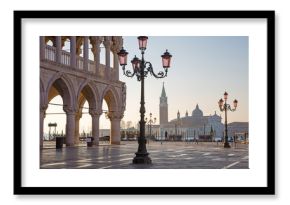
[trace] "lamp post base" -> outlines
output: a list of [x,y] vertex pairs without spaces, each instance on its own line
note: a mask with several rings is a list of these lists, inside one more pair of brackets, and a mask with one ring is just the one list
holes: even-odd
[[224,143],[224,148],[231,148],[230,144],[227,142]]
[[148,153],[144,154],[139,153],[135,153],[136,155],[133,160],[133,164],[152,164],[151,158],[148,156]]

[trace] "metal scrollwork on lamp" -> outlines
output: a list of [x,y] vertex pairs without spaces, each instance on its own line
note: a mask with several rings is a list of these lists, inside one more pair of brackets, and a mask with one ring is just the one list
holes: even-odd
[[236,99],[233,102],[234,108],[230,108],[232,107],[228,104],[227,103],[228,94],[226,91],[224,94],[224,100],[225,100],[224,102],[222,98],[221,98],[218,103],[219,105],[220,111],[224,111],[225,113],[225,133],[224,148],[230,148],[230,146],[228,140],[228,136],[227,119],[227,112],[230,111],[236,111],[237,106],[238,102]]
[[152,75],[156,78],[164,78],[167,76],[168,68],[170,67],[171,59],[172,55],[167,51],[162,55],[162,63],[164,70],[157,73],[154,72],[152,64],[144,59],[145,49],[146,51],[148,36],[139,36],[138,39],[139,44],[139,48],[141,51],[142,56],[141,60],[136,56],[131,60],[133,71],[127,70],[126,69],[128,52],[123,48],[118,52],[120,66],[122,66],[123,74],[128,77],[132,77],[136,76],[138,81],[141,81],[141,96],[140,119],[141,117],[140,124],[140,135],[138,138],[138,151],[134,154],[136,155],[133,160],[133,164],[151,164],[152,162],[150,158],[146,148],[145,127],[146,123],[144,119],[145,111],[144,88],[144,80],[148,74]]

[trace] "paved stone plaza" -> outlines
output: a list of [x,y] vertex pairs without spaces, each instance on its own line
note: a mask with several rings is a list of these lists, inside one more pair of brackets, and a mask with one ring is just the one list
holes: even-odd
[[59,149],[55,149],[51,144],[47,144],[41,152],[40,161],[40,168],[45,169],[127,169],[209,169],[245,169],[249,168],[248,145],[242,144],[233,145],[232,148],[224,149],[221,143],[203,143],[169,142],[151,142],[146,146],[152,160],[152,165],[136,165],[132,164],[132,160],[134,157],[137,150],[137,141],[133,142],[122,142],[121,145],[114,145],[102,144],[96,147],[86,147],[86,143],[76,147],[72,147]]

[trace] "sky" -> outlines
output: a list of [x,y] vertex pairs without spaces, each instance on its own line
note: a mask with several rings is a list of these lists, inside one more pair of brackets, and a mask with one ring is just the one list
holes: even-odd
[[[145,106],[146,110],[145,117],[149,117],[150,112],[152,116],[157,118],[156,124],[159,124],[159,100],[164,82],[166,94],[168,98],[168,119],[171,120],[175,118],[179,110],[182,118],[188,110],[189,116],[198,104],[204,115],[213,115],[215,112],[224,119],[224,113],[219,111],[218,100],[223,97],[224,92],[228,91],[228,103],[232,104],[234,99],[239,100],[237,111],[228,113],[228,122],[248,122],[248,106],[249,74],[248,66],[249,60],[249,40],[248,36],[149,36],[147,46],[144,57],[146,61],[151,62],[155,73],[164,70],[162,66],[161,56],[167,48],[172,55],[171,66],[168,70],[167,78],[157,79],[153,75],[148,75],[145,79]],[[126,122],[131,120],[133,125],[137,124],[140,119],[140,98],[141,90],[140,83],[135,77],[131,78],[124,76],[120,66],[120,80],[126,83],[127,87],[127,95],[126,108],[123,120]],[[138,45],[137,36],[123,36],[124,46],[128,53],[128,64],[125,70],[133,70],[130,61],[135,55],[141,59],[141,54]],[[57,132],[64,130],[65,119],[65,115],[50,115],[48,114],[45,119],[44,124],[45,133],[48,129],[47,124],[50,122],[58,122]],[[80,132],[84,131],[89,132],[91,128],[91,116],[85,113],[80,121]],[[110,122],[102,115],[100,121],[100,128],[110,128]],[[61,107],[49,105],[47,112],[63,112]],[[56,97],[50,102],[55,103],[62,103],[61,97]],[[107,109],[106,103],[104,103],[103,109]],[[89,107],[86,102],[85,107]],[[100,62],[104,62],[103,58]]]

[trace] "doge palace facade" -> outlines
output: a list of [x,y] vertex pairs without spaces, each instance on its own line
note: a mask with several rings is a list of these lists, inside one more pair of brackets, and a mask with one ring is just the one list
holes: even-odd
[[[111,123],[110,144],[120,144],[120,120],[122,119],[126,104],[126,87],[124,82],[119,81],[119,69],[117,53],[123,45],[123,40],[121,36],[40,36],[40,147],[43,148],[43,124],[47,107],[49,103],[55,96],[60,95],[63,101],[63,109],[66,115],[66,132],[65,130],[66,139],[65,143],[67,147],[73,146],[79,143],[79,122],[82,115],[82,108],[85,102],[88,101],[89,107],[89,113],[91,116],[93,144],[98,146],[99,142],[99,117],[103,114],[102,105],[104,99],[108,106],[107,115]],[[105,56],[105,64],[100,64],[100,46],[104,46]],[[93,60],[89,60],[89,53],[93,54]],[[63,49],[68,42],[68,51]]]

